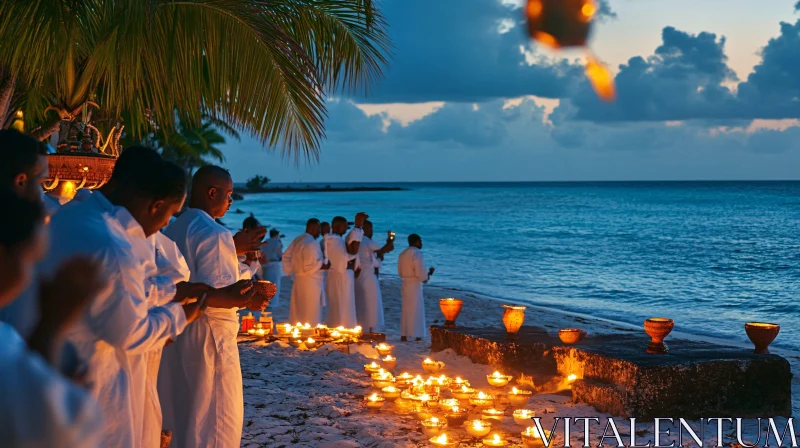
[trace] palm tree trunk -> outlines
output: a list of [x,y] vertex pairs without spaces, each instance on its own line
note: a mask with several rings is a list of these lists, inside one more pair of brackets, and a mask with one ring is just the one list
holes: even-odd
[[0,125],[4,129],[8,128],[13,120],[10,119],[9,115],[9,111],[12,101],[16,81],[16,77],[12,74],[6,78],[0,91]]

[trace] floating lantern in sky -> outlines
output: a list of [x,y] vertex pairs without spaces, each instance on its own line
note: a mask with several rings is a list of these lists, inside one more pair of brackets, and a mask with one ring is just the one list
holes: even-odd
[[[525,11],[527,16],[528,32],[531,37],[541,44],[554,49],[558,49],[570,47],[580,47],[585,48],[591,29],[592,22],[598,11],[596,0],[528,0]],[[613,101],[616,95],[613,78],[606,67],[589,54],[586,69],[586,74],[598,96],[605,101]]]

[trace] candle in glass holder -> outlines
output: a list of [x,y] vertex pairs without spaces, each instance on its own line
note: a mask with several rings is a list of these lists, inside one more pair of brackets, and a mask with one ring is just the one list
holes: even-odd
[[466,420],[468,416],[467,409],[458,406],[454,406],[445,412],[444,416],[449,426],[454,427],[462,425]]
[[522,406],[527,404],[529,400],[532,395],[532,391],[520,390],[515,387],[513,387],[511,391],[508,395],[508,398],[511,404],[515,406]]
[[469,403],[474,406],[481,407],[488,407],[492,405],[494,398],[490,395],[486,394],[482,391],[477,392],[479,393],[473,395],[469,397]]
[[[544,439],[540,435],[536,427],[532,425],[531,427],[527,427],[525,431],[521,432],[521,436],[522,442],[525,447],[532,448],[544,448]],[[550,431],[543,430],[546,438],[550,436]]]
[[430,443],[435,446],[446,447],[454,447],[458,444],[457,440],[448,439],[447,434],[442,434],[438,436],[429,439]]
[[390,355],[388,355],[381,359],[381,362],[386,369],[388,370],[392,370],[396,367],[397,361],[398,360]]
[[447,422],[436,417],[429,417],[431,418],[424,419],[421,423],[423,431],[426,436],[430,437],[438,435],[444,431],[447,426]]
[[531,420],[535,415],[534,411],[526,409],[519,409],[514,411],[513,416],[514,422],[519,425],[524,426],[530,424]]
[[381,366],[379,365],[373,361],[373,362],[364,366],[365,371],[370,374],[378,373],[381,370]]
[[366,398],[365,402],[368,408],[373,409],[380,409],[383,405],[385,400],[382,396],[374,392],[373,394]]
[[389,401],[394,401],[398,399],[401,395],[401,391],[394,386],[390,385],[381,389],[384,398]]
[[485,409],[481,411],[481,416],[483,420],[490,420],[501,421],[504,415],[503,411],[496,409],[493,408],[489,409]]
[[391,355],[393,350],[394,346],[387,344],[382,342],[375,346],[375,348],[381,357],[382,356],[386,356]]
[[484,446],[499,447],[505,446],[508,443],[498,434],[496,433],[491,436],[487,438],[484,438],[482,442]]
[[512,378],[512,376],[504,375],[497,371],[492,374],[487,376],[487,380],[490,385],[494,387],[505,387]]
[[439,372],[445,365],[442,361],[434,361],[427,357],[422,363],[423,370],[427,373],[431,374],[435,374]]
[[479,419],[467,421],[464,424],[464,426],[466,431],[469,436],[476,438],[482,437],[488,434],[491,430],[492,425],[490,422]]
[[458,390],[451,390],[452,395],[457,399],[462,400],[467,400],[475,393],[475,389],[468,387],[468,385],[464,385]]

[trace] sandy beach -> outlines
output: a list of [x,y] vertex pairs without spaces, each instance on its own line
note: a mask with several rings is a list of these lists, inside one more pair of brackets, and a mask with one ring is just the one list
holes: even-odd
[[[329,344],[314,351],[298,350],[284,343],[242,340],[239,345],[244,382],[245,424],[242,447],[412,447],[431,446],[421,429],[419,421],[410,415],[397,415],[388,402],[381,411],[370,411],[361,402],[364,395],[375,391],[362,366],[379,358],[370,345],[351,345],[351,354],[344,354]],[[398,361],[396,373],[407,371],[412,374],[423,374],[420,363],[427,357],[446,362],[443,374],[462,377],[472,383],[473,387],[488,391],[485,375],[492,373],[489,366],[474,364],[468,359],[447,351],[431,354],[429,341],[399,343],[400,301],[399,280],[386,275],[381,281],[385,309],[387,341],[395,346],[394,354]],[[438,298],[455,296],[464,300],[464,306],[457,323],[464,326],[501,326],[501,303],[473,293],[439,287],[433,282],[425,287],[427,321],[429,325],[441,324],[443,319],[438,307]],[[626,325],[579,316],[546,308],[532,307],[526,313],[526,324],[539,326],[555,332],[560,328],[575,326],[592,329],[590,333],[641,331]],[[542,417],[543,428],[551,428],[555,417],[599,417],[603,423],[608,415],[600,413],[586,404],[572,404],[569,389],[555,394],[534,394],[527,407]],[[520,431],[525,430],[508,416],[492,429],[502,433],[511,446],[521,446]],[[283,278],[280,306],[273,310],[276,323],[287,321],[291,280]],[[652,436],[653,424],[636,425],[638,444],[644,444]],[[571,446],[583,446],[583,431],[578,427],[571,429]],[[704,437],[706,447],[716,443],[716,433],[709,428]],[[755,434],[756,421],[744,420],[745,434]],[[630,426],[618,425],[622,438],[629,443]],[[563,429],[555,434],[555,446],[564,446]],[[462,440],[462,447],[482,446],[480,441]],[[604,427],[593,426],[590,431],[593,437],[599,437]],[[447,432],[466,438],[463,428]],[[735,437],[732,431],[725,431],[726,437]]]

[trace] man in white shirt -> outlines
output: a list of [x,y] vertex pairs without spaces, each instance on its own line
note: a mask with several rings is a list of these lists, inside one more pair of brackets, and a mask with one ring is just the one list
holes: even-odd
[[240,446],[243,423],[243,391],[241,369],[236,339],[239,327],[237,312],[238,308],[262,309],[266,298],[254,295],[251,281],[240,268],[238,255],[258,250],[263,234],[244,230],[234,235],[214,220],[225,215],[232,202],[233,183],[229,173],[220,167],[204,166],[193,175],[189,208],[163,232],[177,244],[189,267],[191,281],[204,283],[218,290],[208,296],[208,308],[205,315],[191,326],[172,344],[164,349],[158,380],[158,388],[163,414],[164,427],[173,430],[172,448],[212,447],[231,448]]
[[[325,243],[325,236],[331,233],[331,228],[330,223],[326,222],[321,222],[320,227],[321,237],[319,243],[323,256],[325,266],[330,264]],[[322,274],[322,278],[321,297],[320,299],[322,307],[327,307],[327,299],[326,286],[327,282],[328,270],[324,270]]]
[[[71,326],[88,301],[101,287],[97,266],[84,260],[71,260],[60,267],[54,278],[43,283],[40,293],[48,296],[60,305],[57,313],[43,313],[48,334],[35,334],[33,340],[37,346],[38,353],[30,350],[24,341],[11,325],[0,322],[0,420],[0,440],[3,446],[16,447],[99,448],[103,421],[95,402],[87,392],[55,371],[45,359],[58,353],[58,341],[63,331]],[[33,265],[46,252],[47,238],[43,226],[44,216],[41,205],[20,197],[4,186],[0,188],[0,202],[4,211],[15,218],[0,221],[0,308],[11,301],[31,280]],[[50,364],[58,364],[51,358]]]
[[408,238],[409,247],[402,252],[398,258],[398,273],[402,280],[401,321],[401,341],[405,342],[410,338],[415,338],[418,342],[427,334],[423,289],[423,283],[427,282],[434,273],[434,268],[427,269],[422,252],[422,241],[420,236],[412,233]]
[[309,323],[312,327],[320,324],[322,320],[322,312],[321,293],[323,282],[323,273],[331,266],[324,263],[322,252],[316,240],[320,235],[320,224],[318,219],[312,218],[307,221],[305,233],[294,239],[283,255],[282,264],[287,275],[292,275],[294,279],[290,301],[290,308],[289,321],[293,323]]
[[276,285],[277,291],[275,295],[270,302],[270,306],[275,309],[280,303],[280,295],[282,272],[282,262],[283,248],[279,230],[272,228],[269,233],[270,237],[266,242],[266,245],[262,247],[263,255],[266,263],[262,265],[262,273],[264,279],[273,283]]
[[338,327],[353,328],[358,325],[355,304],[354,282],[356,265],[356,259],[363,234],[362,228],[367,215],[363,213],[357,213],[355,221],[355,227],[347,237],[347,241],[343,238],[348,228],[347,220],[343,217],[337,216],[333,218],[331,226],[332,230],[331,234],[325,236],[325,244],[331,267],[328,273],[326,288],[328,303],[327,326],[332,327]]
[[144,421],[144,391],[136,380],[146,375],[146,365],[143,361],[143,354],[165,344],[167,340],[176,338],[188,323],[200,316],[205,306],[205,299],[184,306],[180,303],[186,297],[176,297],[167,306],[149,307],[145,273],[155,265],[152,248],[146,238],[158,231],[183,204],[186,188],[185,172],[176,165],[163,161],[156,152],[145,148],[129,148],[119,157],[118,166],[125,167],[128,159],[137,158],[142,165],[140,170],[125,170],[125,178],[120,178],[122,169],[115,168],[108,186],[94,193],[84,202],[55,214],[49,226],[52,245],[42,264],[43,276],[51,273],[65,260],[76,255],[85,255],[98,262],[102,269],[101,278],[107,279],[107,287],[96,296],[78,324],[67,335],[82,358],[88,361],[92,393],[107,418],[103,431],[103,446],[140,448]]
[[363,228],[364,235],[359,246],[358,256],[361,272],[355,281],[355,293],[357,322],[364,328],[371,332],[382,331],[384,326],[384,314],[380,284],[378,278],[378,268],[380,259],[384,254],[393,250],[393,242],[390,236],[382,247],[372,239],[373,235],[373,226],[371,221],[365,220]]

